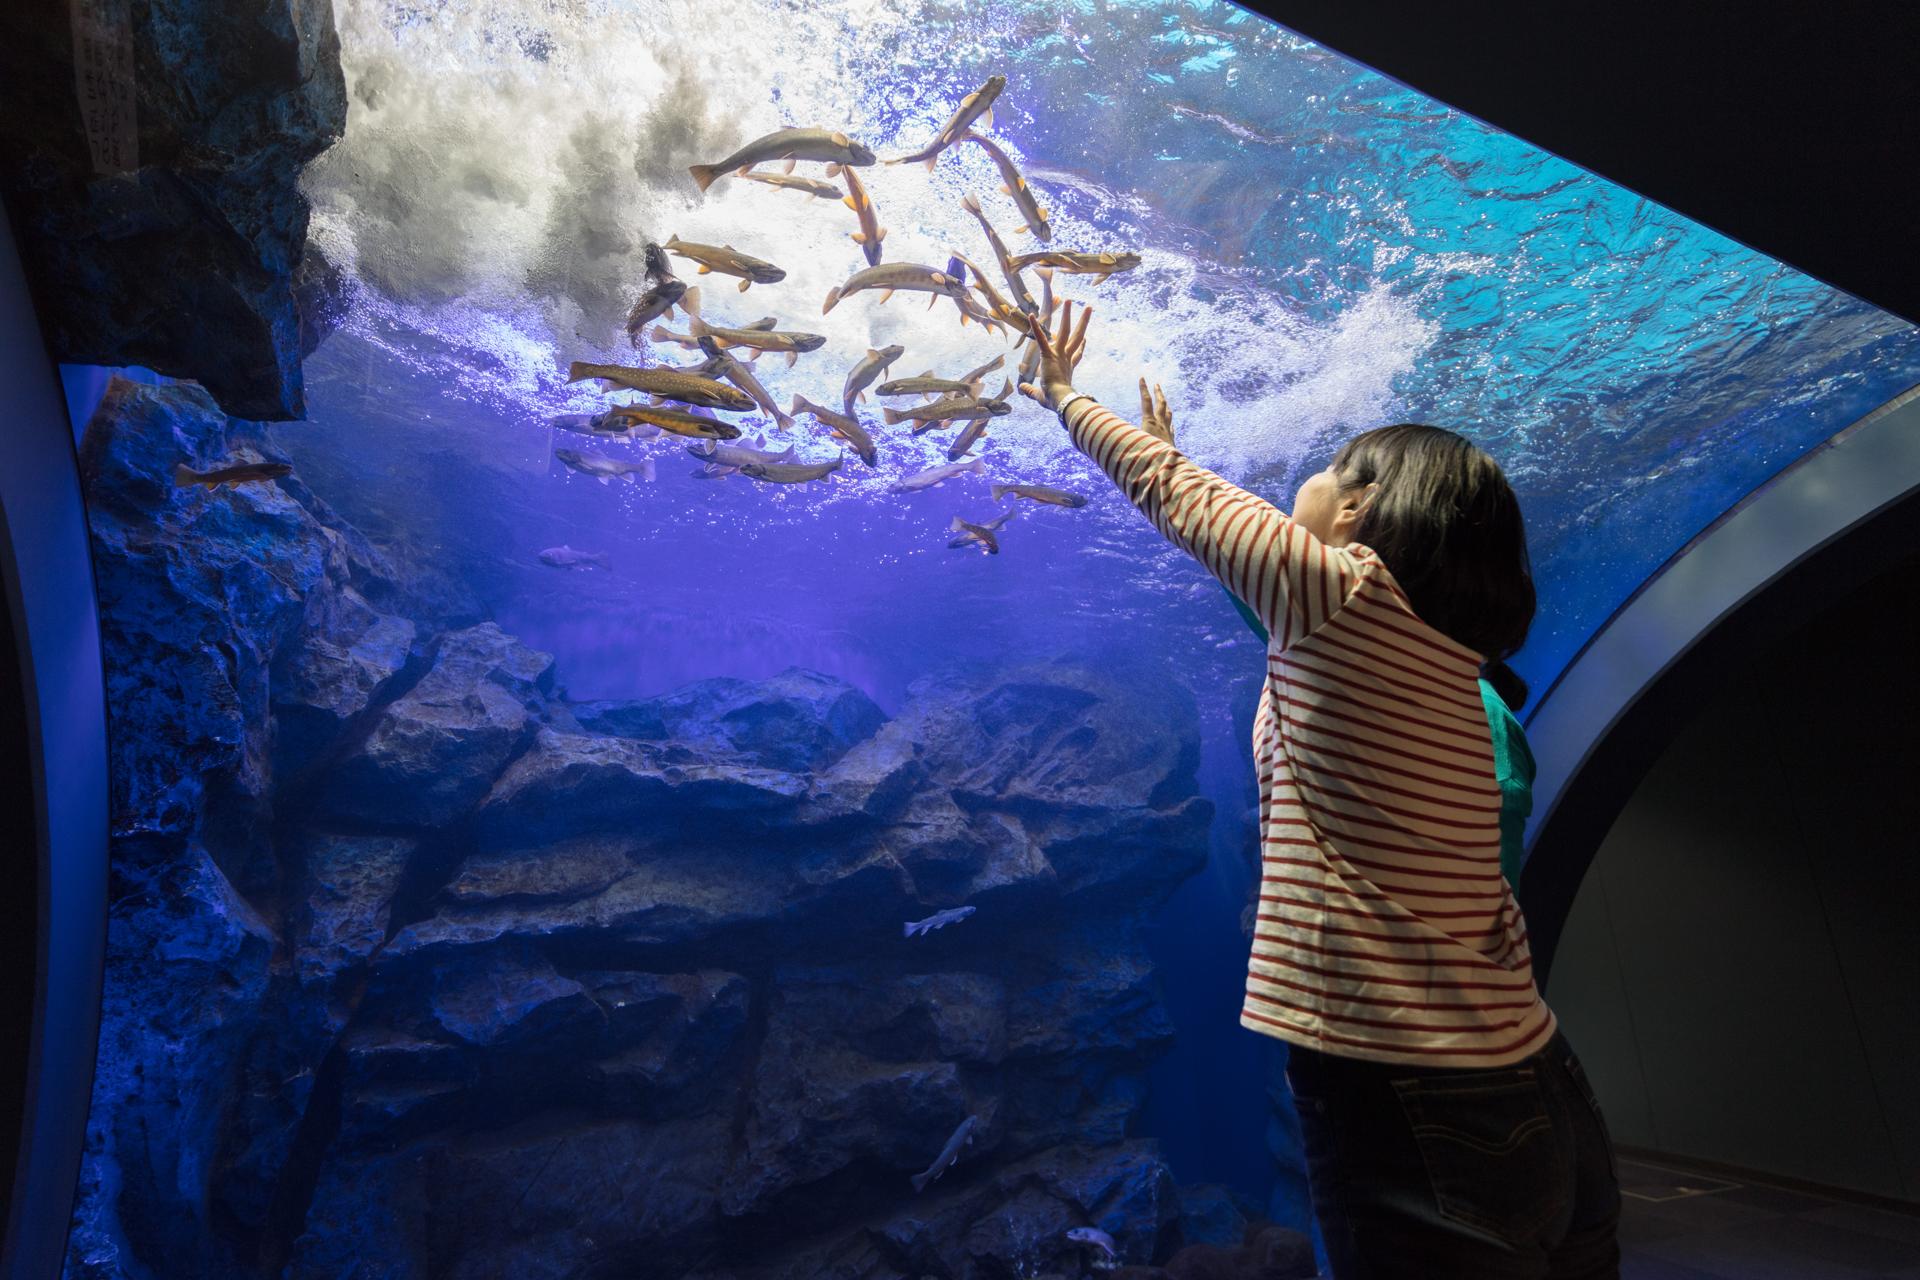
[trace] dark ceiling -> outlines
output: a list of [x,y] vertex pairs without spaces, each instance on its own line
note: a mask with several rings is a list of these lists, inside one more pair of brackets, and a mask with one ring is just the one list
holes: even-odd
[[1465,4],[1384,0],[1268,0],[1246,6],[1332,49],[1889,311],[1920,324],[1920,11],[1920,4],[1863,0],[1803,0],[1791,6],[1756,0],[1539,0]]

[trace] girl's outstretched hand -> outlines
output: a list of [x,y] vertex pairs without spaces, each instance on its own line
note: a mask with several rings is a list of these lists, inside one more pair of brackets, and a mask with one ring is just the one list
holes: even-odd
[[1139,385],[1141,401],[1141,429],[1171,445],[1174,444],[1171,413],[1160,385],[1156,383],[1150,394],[1145,378],[1141,377]]
[[1044,321],[1033,326],[1032,339],[1039,349],[1042,359],[1037,383],[1022,383],[1019,390],[1050,410],[1057,410],[1060,404],[1073,394],[1071,376],[1084,351],[1086,329],[1092,308],[1084,306],[1077,329],[1072,324],[1072,304],[1070,300],[1062,305],[1057,328],[1050,337]]

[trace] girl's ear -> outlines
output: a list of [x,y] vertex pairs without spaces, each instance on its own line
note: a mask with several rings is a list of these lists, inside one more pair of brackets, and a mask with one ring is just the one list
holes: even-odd
[[1344,496],[1343,505],[1343,514],[1349,514],[1356,520],[1369,508],[1379,488],[1378,482],[1371,482],[1359,491]]

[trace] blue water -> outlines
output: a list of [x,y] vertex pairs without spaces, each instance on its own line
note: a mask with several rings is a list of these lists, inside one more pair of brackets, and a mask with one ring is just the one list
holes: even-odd
[[[307,364],[309,421],[273,429],[312,487],[367,532],[427,545],[526,643],[557,654],[561,683],[577,699],[649,695],[707,675],[767,676],[795,663],[853,680],[892,712],[909,681],[943,660],[1110,646],[1172,660],[1200,695],[1217,820],[1214,863],[1171,907],[1161,935],[1180,1044],[1158,1074],[1152,1119],[1185,1179],[1221,1178],[1261,1194],[1267,1156],[1256,1108],[1266,1046],[1233,1025],[1244,886],[1244,711],[1258,686],[1259,650],[1204,572],[1167,547],[1037,407],[1019,400],[982,451],[994,479],[1060,484],[1093,497],[1084,510],[1026,509],[1006,528],[999,557],[948,550],[949,519],[994,514],[984,476],[905,496],[886,485],[943,457],[950,432],[909,440],[873,423],[881,462],[805,488],[695,479],[678,441],[612,444],[551,430],[552,415],[598,408],[602,393],[562,382],[568,360],[635,360],[621,330],[647,238],[728,242],[787,268],[787,280],[739,294],[728,277],[694,277],[716,322],[769,315],[829,339],[789,372],[770,356],[757,369],[775,396],[837,404],[844,372],[869,346],[907,345],[893,375],[964,370],[1009,347],[904,294],[883,306],[867,293],[820,314],[824,293],[863,264],[845,207],[728,179],[702,199],[685,170],[785,123],[842,127],[886,157],[916,148],[989,73],[1008,77],[993,129],[1053,214],[1055,248],[1138,250],[1144,265],[1101,286],[1061,277],[1062,292],[1096,307],[1081,388],[1131,414],[1138,375],[1166,384],[1180,442],[1194,458],[1282,505],[1351,433],[1393,421],[1422,420],[1462,430],[1501,460],[1522,498],[1541,603],[1533,634],[1514,664],[1538,691],[1664,559],[1744,495],[1820,442],[1920,379],[1920,334],[1911,326],[1226,4],[655,4],[420,6],[347,0],[337,5],[353,103],[346,138],[309,171],[314,239],[360,283],[354,314]],[[866,170],[892,262],[987,254],[960,196],[978,192],[1004,235],[1019,223],[986,156],[968,146],[921,165]],[[555,446],[658,461],[656,483],[604,486],[553,461]],[[535,554],[557,544],[610,555],[606,572],[550,569]],[[837,446],[805,419],[791,437],[810,460]],[[1207,1096],[1175,1096],[1201,1070],[1226,1083]]]

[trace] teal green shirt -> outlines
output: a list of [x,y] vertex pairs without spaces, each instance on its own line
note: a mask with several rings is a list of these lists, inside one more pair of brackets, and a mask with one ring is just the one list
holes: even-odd
[[[1496,777],[1502,796],[1500,820],[1501,838],[1501,871],[1510,885],[1517,887],[1525,855],[1523,840],[1526,821],[1532,810],[1531,786],[1537,769],[1522,727],[1488,680],[1478,681],[1492,739]],[[1269,634],[1250,607],[1229,591],[1228,595],[1236,609],[1264,645],[1269,640]]]

